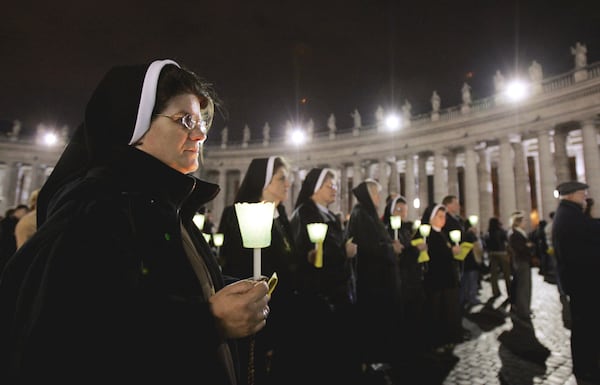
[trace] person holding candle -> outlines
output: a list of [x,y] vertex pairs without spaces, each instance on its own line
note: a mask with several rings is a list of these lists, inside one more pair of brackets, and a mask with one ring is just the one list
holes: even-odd
[[430,347],[432,347],[434,353],[441,357],[448,356],[451,352],[455,343],[462,341],[461,314],[459,308],[459,273],[454,256],[460,253],[460,246],[452,243],[443,230],[447,218],[446,206],[441,204],[432,204],[426,208],[421,219],[421,224],[430,224],[431,228],[430,232],[426,239],[430,259],[427,270],[424,275],[424,285],[426,294],[425,315]]
[[402,250],[398,257],[398,265],[400,273],[401,288],[400,292],[401,304],[400,310],[401,320],[398,327],[401,338],[397,348],[399,353],[399,361],[396,366],[402,366],[403,373],[409,373],[417,367],[416,362],[424,352],[422,342],[424,337],[423,322],[423,307],[425,299],[425,294],[423,284],[423,269],[418,260],[421,251],[427,250],[427,243],[420,243],[416,246],[411,243],[413,237],[413,223],[409,221],[407,217],[408,209],[405,197],[398,195],[390,199],[384,210],[383,221],[391,237],[395,235],[389,218],[398,215],[401,219],[401,226],[398,230],[398,239],[402,246]]
[[[298,383],[349,383],[357,378],[359,371],[358,351],[352,341],[355,296],[353,258],[358,250],[356,244],[346,239],[340,219],[328,207],[336,201],[338,188],[336,176],[332,169],[324,168],[313,168],[307,174],[302,184],[291,219],[292,230],[300,261],[298,283],[303,306],[299,344],[304,347],[299,351],[305,350],[304,359],[298,357],[299,373]],[[322,246],[322,265],[315,263],[315,246],[310,239],[307,226],[314,223],[327,224],[327,231]]]
[[209,247],[192,221],[194,213],[217,195],[220,187],[194,177],[213,116],[215,97],[210,85],[172,60],[157,60],[146,64],[113,67],[102,79],[88,102],[83,123],[77,129],[38,196],[37,208],[38,230],[4,267],[0,284],[0,359],[2,383],[43,383],[79,384],[92,381],[99,383],[184,383],[193,382],[229,385],[237,384],[235,339],[255,333],[265,327],[269,300],[267,283],[240,281],[227,284]]
[[353,207],[347,227],[347,238],[352,238],[358,248],[357,257],[357,303],[359,318],[359,328],[362,341],[363,362],[367,364],[372,363],[392,363],[397,342],[398,334],[397,325],[399,318],[400,296],[400,280],[397,262],[397,256],[402,252],[402,246],[399,240],[394,240],[388,233],[378,213],[378,209],[380,202],[379,192],[381,188],[380,184],[374,180],[367,179],[355,187],[352,191],[358,202]]
[[[272,214],[271,241],[270,246],[260,249],[260,260],[259,267],[262,276],[270,277],[275,271],[278,275],[279,283],[270,303],[269,326],[256,336],[250,336],[240,344],[241,367],[242,379],[252,375],[257,385],[266,382],[272,365],[274,371],[276,363],[281,357],[280,349],[287,344],[288,319],[293,311],[296,265],[294,241],[284,203],[288,198],[290,185],[289,172],[289,164],[282,156],[271,156],[267,158],[256,158],[251,161],[233,203],[243,203],[274,202],[275,209]],[[238,219],[234,204],[223,209],[218,231],[224,235],[223,244],[220,249],[223,273],[240,278],[248,278],[254,275],[254,263],[253,249],[244,247]]]

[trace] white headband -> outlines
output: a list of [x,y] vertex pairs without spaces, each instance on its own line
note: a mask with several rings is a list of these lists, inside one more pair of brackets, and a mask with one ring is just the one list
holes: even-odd
[[333,172],[333,170],[328,168],[324,168],[319,175],[319,176],[314,187],[313,193],[316,193],[320,188],[328,172],[330,172],[335,175]]
[[272,156],[268,158],[267,166],[266,170],[265,181],[263,188],[263,190],[267,188],[272,179],[273,173],[274,163],[276,156]]
[[398,197],[394,198],[391,204],[390,209],[390,215],[394,216],[393,215],[395,210],[395,208],[397,202],[400,198],[400,196],[396,196]]
[[159,60],[152,62],[146,72],[143,84],[137,116],[134,132],[130,140],[129,145],[131,145],[135,143],[146,133],[150,126],[151,117],[156,98],[157,85],[159,76],[162,69],[165,65],[172,64],[180,67],[175,61],[167,59],[168,60]]
[[437,204],[433,209],[429,219],[431,224],[431,221],[436,214],[440,209],[445,207],[445,206],[441,204]]

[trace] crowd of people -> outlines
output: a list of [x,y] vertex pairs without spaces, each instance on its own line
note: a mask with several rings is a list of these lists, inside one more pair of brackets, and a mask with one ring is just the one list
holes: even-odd
[[[574,182],[559,186],[561,198],[553,223],[541,223],[534,236],[526,233],[528,215],[519,211],[513,212],[509,230],[494,216],[484,232],[475,223],[462,217],[458,196],[449,195],[425,208],[419,220],[407,217],[407,201],[401,194],[390,194],[383,203],[380,183],[368,178],[352,189],[356,202],[345,221],[329,207],[337,200],[339,182],[333,170],[316,166],[307,172],[293,208],[285,208],[291,182],[289,161],[278,155],[252,159],[232,205],[225,207],[218,223],[195,227],[193,214],[207,211],[207,205],[219,192],[220,187],[191,176],[201,165],[202,145],[208,134],[218,99],[210,84],[172,60],[159,60],[143,65],[114,67],[104,76],[87,105],[85,117],[35,201],[6,215],[1,228],[3,269],[0,278],[0,374],[6,382],[32,383],[39,380],[81,384],[93,373],[94,380],[163,380],[182,382],[210,380],[212,384],[362,384],[369,373],[401,367],[408,379],[420,359],[453,360],[453,346],[471,337],[461,324],[463,315],[478,304],[482,280],[489,275],[494,299],[502,295],[498,276],[504,277],[507,300],[517,320],[531,321],[531,267],[536,258],[572,305],[574,371],[591,378],[597,374],[597,318],[589,318],[595,293],[582,286],[595,280],[578,281],[572,274],[595,274],[599,266],[590,243],[598,244],[598,223],[584,214],[585,201],[578,194],[588,186]],[[261,275],[277,274],[280,282],[271,294],[264,278],[253,277],[253,251],[244,245],[235,203],[273,202],[270,245],[261,249]],[[325,239],[316,246],[307,228],[315,223],[326,225]],[[201,232],[219,232],[225,236],[218,252]],[[20,220],[30,228],[26,239],[14,234]],[[585,221],[585,236],[573,233],[572,221]],[[585,249],[585,253],[573,259],[572,251]]]

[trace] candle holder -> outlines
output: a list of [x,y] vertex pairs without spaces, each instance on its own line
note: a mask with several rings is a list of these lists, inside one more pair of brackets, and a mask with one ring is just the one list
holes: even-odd
[[208,242],[209,244],[211,239],[211,235],[210,233],[206,233],[202,232],[202,234],[208,245]]
[[219,256],[219,252],[220,248],[223,244],[224,238],[224,234],[222,233],[216,233],[214,234],[213,235],[213,243],[216,248],[216,253],[217,259]]
[[235,208],[244,248],[253,248],[253,278],[257,280],[261,279],[261,248],[270,246],[271,242],[271,231],[273,220],[273,215],[275,206],[273,202],[246,203],[235,203]]
[[[426,243],[426,238],[430,235],[431,227],[429,224],[421,224],[419,227],[419,232],[422,237],[423,241],[423,243]],[[427,266],[426,264],[430,259],[427,250],[422,250],[419,255],[418,260],[419,263],[423,263],[424,269],[425,271]]]
[[399,216],[390,216],[390,225],[391,227],[394,231],[394,239],[397,240],[398,240],[398,229],[400,229],[401,225],[401,217]]
[[194,223],[200,231],[202,231],[204,226],[205,219],[205,215],[204,214],[196,213],[193,218],[193,221]]
[[477,223],[478,225],[478,220],[479,220],[478,216],[473,214],[468,217],[469,223],[472,225],[470,226],[476,227]]
[[449,236],[452,241],[457,245],[458,245],[461,239],[461,231],[457,229],[458,230],[452,230],[449,232]]
[[315,259],[314,266],[318,268],[323,268],[323,242],[326,236],[328,225],[324,223],[311,223],[307,225],[307,231],[311,242],[315,243],[316,256]]

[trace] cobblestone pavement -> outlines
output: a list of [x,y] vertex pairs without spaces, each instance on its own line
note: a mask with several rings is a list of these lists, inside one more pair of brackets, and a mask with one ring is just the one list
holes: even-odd
[[455,346],[453,353],[455,357],[446,365],[424,365],[418,380],[402,378],[401,372],[394,376],[393,384],[462,385],[531,385],[535,384],[562,385],[577,385],[572,373],[572,368],[570,348],[570,330],[563,325],[562,306],[556,284],[546,283],[536,267],[532,271],[532,309],[534,316],[530,323],[519,320],[510,313],[503,280],[498,283],[503,294],[498,298],[491,298],[491,284],[487,281],[483,280],[479,299],[485,303],[475,306],[463,319],[463,326],[471,332],[471,339]]

